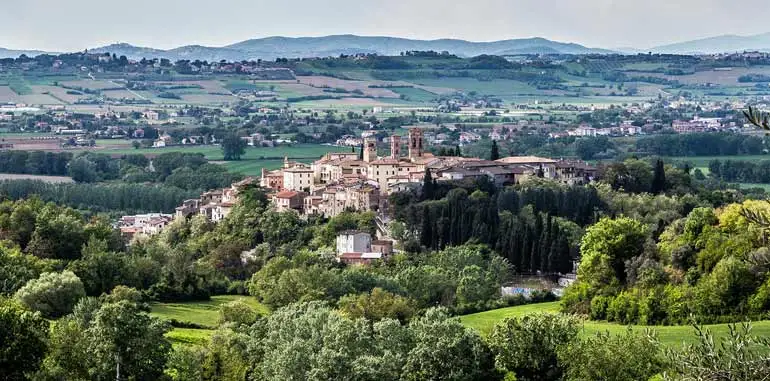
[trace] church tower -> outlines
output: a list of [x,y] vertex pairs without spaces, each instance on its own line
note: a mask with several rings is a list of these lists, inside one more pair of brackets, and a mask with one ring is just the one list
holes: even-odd
[[398,160],[400,156],[401,152],[401,139],[399,135],[392,135],[390,138],[391,159],[393,159]]
[[411,159],[421,157],[423,156],[423,151],[424,147],[423,142],[424,137],[423,134],[423,130],[419,128],[410,128],[409,131],[409,158]]
[[364,145],[363,160],[366,162],[371,162],[377,159],[377,142],[376,138],[372,137],[368,137],[364,139]]

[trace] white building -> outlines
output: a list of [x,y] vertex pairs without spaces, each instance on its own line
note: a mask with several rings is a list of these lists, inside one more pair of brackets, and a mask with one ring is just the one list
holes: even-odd
[[371,246],[372,239],[369,233],[358,231],[346,231],[337,236],[337,254],[340,255],[347,253],[368,253],[372,251]]

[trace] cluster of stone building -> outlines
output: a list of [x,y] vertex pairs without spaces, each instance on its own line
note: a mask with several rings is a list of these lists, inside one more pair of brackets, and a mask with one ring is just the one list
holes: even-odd
[[486,178],[500,186],[515,184],[530,176],[540,176],[561,181],[570,184],[590,182],[597,170],[586,163],[578,161],[558,160],[529,156],[504,158],[494,161],[472,158],[448,156],[437,156],[425,151],[424,131],[419,128],[410,128],[407,141],[407,154],[402,157],[402,138],[396,135],[390,137],[390,154],[385,157],[377,157],[377,140],[373,137],[364,138],[363,152],[360,159],[358,153],[329,153],[310,165],[284,160],[283,168],[272,171],[263,170],[260,182],[261,186],[272,191],[272,199],[279,210],[295,210],[306,215],[322,215],[331,217],[351,209],[361,211],[378,210],[389,193],[421,185],[427,170],[438,181],[460,180],[470,178]]
[[150,236],[159,233],[176,218],[186,218],[201,214],[208,220],[216,223],[228,216],[238,200],[238,192],[241,187],[249,184],[256,183],[256,179],[250,177],[233,184],[228,188],[218,189],[205,192],[197,199],[185,200],[175,211],[175,215],[158,213],[128,216],[123,216],[117,223],[122,235],[129,241],[139,234]]

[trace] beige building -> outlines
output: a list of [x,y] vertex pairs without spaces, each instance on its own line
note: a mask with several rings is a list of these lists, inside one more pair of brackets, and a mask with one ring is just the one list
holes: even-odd
[[302,191],[311,188],[314,182],[313,179],[313,171],[311,168],[299,166],[294,166],[296,167],[288,168],[283,170],[283,189],[294,191]]

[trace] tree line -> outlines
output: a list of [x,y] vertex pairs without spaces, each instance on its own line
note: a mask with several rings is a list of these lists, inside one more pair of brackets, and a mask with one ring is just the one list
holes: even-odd
[[688,134],[654,135],[639,138],[636,142],[636,151],[661,156],[705,156],[750,155],[756,155],[763,154],[766,149],[770,148],[762,138],[749,135],[726,133],[693,133]]
[[595,319],[615,321],[625,324],[683,324],[693,317],[700,322],[730,322],[746,319],[762,319],[770,308],[770,287],[768,281],[770,254],[765,246],[766,239],[763,227],[767,224],[770,208],[764,201],[749,201],[734,203],[720,209],[697,207],[688,214],[654,230],[649,225],[629,217],[605,218],[588,228],[581,244],[581,260],[578,272],[578,281],[566,290],[562,305],[564,311],[587,314]]
[[119,214],[130,214],[152,212],[161,212],[170,213],[185,200],[199,197],[199,191],[192,191],[170,186],[119,183],[107,184],[49,183],[37,180],[6,180],[0,182],[0,195],[11,200],[20,200],[35,196],[45,201],[67,206],[81,210]]
[[711,160],[708,167],[711,176],[718,179],[731,182],[754,183],[770,183],[770,160],[747,161],[737,160]]

